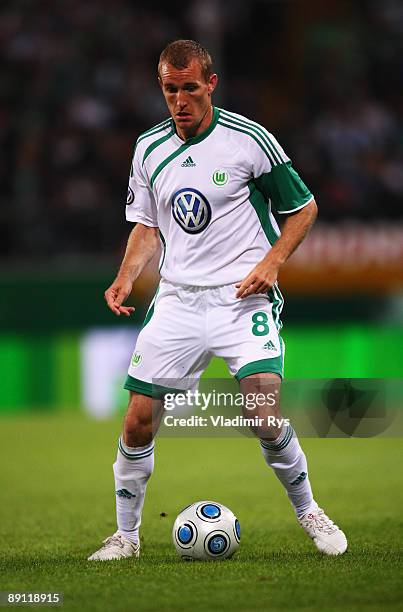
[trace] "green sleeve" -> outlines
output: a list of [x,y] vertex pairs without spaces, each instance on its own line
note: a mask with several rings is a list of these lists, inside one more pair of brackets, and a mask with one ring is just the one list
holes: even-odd
[[255,180],[256,185],[263,194],[271,200],[274,210],[280,213],[292,212],[302,207],[312,199],[313,195],[294,169],[292,167],[291,162],[287,162],[272,167],[271,171],[262,175]]

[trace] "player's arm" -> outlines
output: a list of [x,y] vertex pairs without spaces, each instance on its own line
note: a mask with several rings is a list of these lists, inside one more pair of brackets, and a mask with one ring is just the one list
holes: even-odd
[[317,217],[317,206],[312,194],[293,167],[290,160],[272,134],[267,133],[266,139],[276,154],[275,158],[260,147],[252,151],[253,165],[252,171],[256,188],[260,191],[275,212],[286,215],[281,235],[272,246],[269,252],[251,271],[242,281],[236,284],[237,291],[236,296],[240,298],[244,298],[251,294],[266,293],[276,282],[280,268],[303,240]]
[[128,317],[134,311],[133,307],[121,306],[132,291],[133,284],[147,264],[153,257],[160,247],[157,209],[153,194],[141,163],[141,147],[136,146],[133,157],[129,179],[126,210],[126,219],[137,224],[129,235],[125,254],[116,278],[112,284],[105,292],[104,296],[109,308],[118,316],[122,313]]
[[121,313],[128,316],[134,311],[134,307],[128,307],[122,305],[132,291],[133,284],[149,261],[150,261],[158,250],[160,245],[158,232],[158,228],[154,227],[149,227],[138,223],[131,232],[127,244],[126,251],[116,278],[112,284],[105,292],[104,296],[108,306],[112,312],[119,316]]
[[241,282],[236,284],[237,291],[236,296],[239,298],[244,298],[252,294],[261,293],[265,293],[273,286],[277,279],[280,268],[287,260],[303,240],[316,219],[317,213],[317,205],[313,198],[309,203],[295,212],[288,213],[282,229],[282,234],[268,253],[252,270],[246,278]]

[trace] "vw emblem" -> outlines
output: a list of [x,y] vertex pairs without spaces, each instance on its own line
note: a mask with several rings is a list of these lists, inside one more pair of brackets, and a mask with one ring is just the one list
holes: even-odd
[[187,233],[194,234],[201,232],[207,227],[211,219],[211,207],[204,195],[194,188],[185,188],[176,192],[172,199],[172,213],[175,220]]

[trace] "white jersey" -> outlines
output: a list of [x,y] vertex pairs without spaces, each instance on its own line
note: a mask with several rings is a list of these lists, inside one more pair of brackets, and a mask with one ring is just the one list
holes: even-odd
[[175,284],[199,286],[214,286],[232,284],[243,279],[268,252],[281,233],[272,212],[287,213],[300,209],[312,200],[313,196],[292,167],[289,159],[275,138],[265,128],[239,115],[215,107],[211,124],[204,132],[186,141],[181,140],[177,134],[173,120],[168,119],[141,135],[137,140],[130,174],[126,212],[127,220],[159,228],[163,249],[160,268],[161,277]]

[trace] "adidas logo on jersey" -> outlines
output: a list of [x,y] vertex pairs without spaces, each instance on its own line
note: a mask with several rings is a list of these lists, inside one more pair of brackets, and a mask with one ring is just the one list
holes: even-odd
[[276,348],[274,344],[270,339],[268,342],[263,345],[263,348],[269,350],[276,350]]
[[196,165],[190,155],[186,160],[185,159],[181,165],[183,167],[195,167]]

